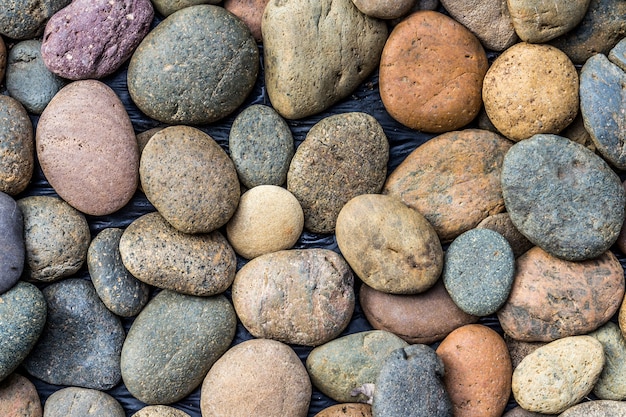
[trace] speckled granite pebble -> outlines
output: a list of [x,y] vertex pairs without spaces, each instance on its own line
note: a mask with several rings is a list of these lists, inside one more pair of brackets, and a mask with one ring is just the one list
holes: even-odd
[[116,315],[123,317],[130,317],[138,314],[148,301],[150,292],[150,286],[138,280],[124,267],[119,249],[119,243],[124,230],[119,228],[105,228],[94,237],[88,249],[86,261],[90,277],[98,295],[107,308]]
[[620,178],[601,158],[583,146],[559,135],[537,135],[515,144],[505,156],[501,175],[502,189],[506,208],[514,225],[533,243],[555,256],[570,260],[577,261],[594,258],[606,251],[616,241],[623,223],[626,199]]
[[7,417],[42,417],[43,413],[43,409],[39,395],[35,386],[28,378],[17,373],[14,373],[0,383],[0,415]]
[[125,336],[125,332],[120,319],[108,310],[98,297],[92,283],[87,280],[76,278],[68,278],[43,288],[43,292],[47,305],[47,314],[46,325],[40,337],[23,364],[28,373],[49,384],[73,386],[103,390],[111,389],[121,381],[120,364],[120,354]]
[[14,196],[25,190],[29,183],[33,174],[34,166],[34,130],[27,111],[21,103],[12,97],[0,95],[0,191]]
[[126,415],[122,405],[111,395],[102,391],[98,390],[76,387],[66,387],[54,392],[47,398],[44,407],[44,413],[45,417],[83,417],[87,416],[92,417],[125,417]]
[[343,403],[333,405],[326,408],[317,413],[314,417],[372,417],[371,405],[363,403]]
[[609,321],[597,330],[589,334],[599,340],[603,347],[606,361],[601,374],[593,389],[593,393],[600,399],[622,401],[626,399],[626,342],[618,324]]
[[9,38],[20,40],[33,38],[39,35],[43,32],[45,25],[49,18],[58,11],[69,4],[72,0],[0,0],[0,34],[4,35]]
[[259,104],[254,104],[243,110],[234,120],[230,130],[228,143],[230,156],[236,168],[239,179],[244,186],[251,188],[260,185],[281,185],[285,183],[289,166],[295,150],[293,135],[285,120],[271,107]]
[[515,257],[518,257],[534,246],[513,224],[508,213],[504,212],[493,215],[486,218],[475,227],[493,230],[499,233],[506,238],[512,249]]
[[46,320],[47,309],[46,302],[42,293],[35,285],[26,282],[20,281],[8,291],[0,295],[0,343],[0,382],[8,376],[20,365],[32,349],[43,331]]
[[141,409],[132,415],[131,417],[190,417],[190,415],[181,410],[173,407],[162,405],[154,405],[150,406],[146,406]]
[[522,41],[533,43],[544,43],[566,33],[575,27],[584,17],[591,0],[556,0],[548,2],[540,2],[524,0],[508,0],[507,3],[514,27],[516,32]]
[[148,116],[164,123],[177,124],[203,124],[213,122],[227,116],[242,104],[252,89],[256,80],[259,66],[259,51],[254,39],[243,22],[222,7],[210,5],[197,5],[184,8],[166,18],[144,38],[131,57],[127,73],[128,91],[135,104]]
[[0,295],[15,285],[20,278],[24,268],[25,254],[25,247],[23,230],[24,228],[24,222],[21,210],[14,199],[7,194],[0,192]]
[[181,294],[165,289],[152,298],[133,323],[124,342],[121,354],[121,370],[124,384],[134,397],[147,404],[170,404],[184,398],[200,385],[206,374],[219,357],[227,350],[234,338],[237,323],[234,308],[224,296],[200,297]]
[[558,417],[617,417],[626,415],[626,402],[622,401],[606,400],[594,400],[588,401],[573,406],[561,413]]
[[84,215],[59,198],[52,196],[45,196],[28,196],[16,201],[22,212],[24,221],[24,237],[26,252],[26,259],[24,267],[24,279],[42,282],[51,282],[76,273],[84,264],[91,238],[89,226]]

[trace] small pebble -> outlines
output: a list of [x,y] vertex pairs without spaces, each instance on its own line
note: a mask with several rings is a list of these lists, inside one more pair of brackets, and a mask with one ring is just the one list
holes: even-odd
[[506,238],[513,251],[515,258],[520,256],[534,246],[513,224],[508,213],[505,212],[492,215],[486,218],[477,225],[476,228],[480,228],[489,229],[497,232]]
[[16,284],[22,275],[25,260],[24,223],[21,210],[14,199],[7,194],[0,192],[0,294],[4,293]]
[[35,386],[29,379],[17,373],[13,373],[0,383],[0,415],[7,417],[42,417],[43,413],[43,409],[39,395]]
[[131,417],[192,417],[183,411],[173,407],[162,405],[153,405],[151,406],[146,406],[141,409],[132,415]]
[[529,411],[526,410],[521,407],[517,406],[508,411],[509,412],[504,413],[502,417],[544,417],[547,415],[542,413],[537,413]]
[[87,416],[126,417],[125,411],[119,401],[109,394],[99,390],[77,387],[64,387],[52,393],[46,400],[44,407],[44,413],[45,417],[82,417]]
[[27,188],[33,175],[34,167],[34,132],[32,123],[26,110],[20,102],[10,96],[0,95],[0,191],[15,197]]

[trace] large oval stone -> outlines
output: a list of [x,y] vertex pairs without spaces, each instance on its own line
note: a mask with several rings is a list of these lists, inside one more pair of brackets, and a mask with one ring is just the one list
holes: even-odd
[[119,417],[124,417],[126,414],[121,404],[111,395],[99,390],[77,387],[66,387],[54,392],[46,399],[44,407],[44,413],[46,417],[82,417],[90,415],[96,416]]
[[624,271],[619,261],[612,252],[608,251],[593,260],[573,262],[556,258],[536,246],[517,259],[517,270],[509,298],[497,314],[503,330],[515,339],[525,341],[551,341],[562,337],[585,334],[596,329],[608,321],[619,310],[624,292]]
[[224,236],[218,230],[208,234],[188,234],[180,232],[167,223],[159,213],[152,212],[135,219],[124,231],[120,239],[119,247],[122,263],[134,277],[150,285],[191,295],[205,296],[218,294],[224,292],[235,278],[236,254]]
[[243,22],[222,7],[210,5],[196,5],[181,9],[166,18],[144,38],[131,57],[127,73],[128,91],[135,104],[149,117],[168,124],[206,124],[225,117],[242,104],[252,89],[256,80],[259,66],[259,51],[254,39]]
[[606,360],[600,376],[593,389],[593,393],[600,399],[622,401],[626,399],[626,342],[618,324],[609,321],[597,330],[588,334],[596,338],[602,345]]
[[36,149],[38,158],[45,177],[61,198],[83,213],[97,216],[110,214],[120,209],[131,199],[137,188],[139,154],[133,127],[129,117],[120,99],[112,89],[102,82],[95,80],[81,80],[68,84],[54,96],[39,118],[36,133]]
[[181,294],[164,289],[151,300],[137,317],[129,330],[121,352],[121,369],[123,381],[130,393],[139,400],[148,404],[167,404],[176,402],[191,393],[202,381],[209,369],[228,348],[234,338],[237,322],[233,307],[224,296],[200,297]]
[[51,16],[61,9],[69,4],[72,0],[1,0],[0,3],[0,33],[9,38],[21,40],[33,38],[39,35],[43,32],[46,23]]
[[11,417],[42,417],[43,413],[42,404],[39,395],[35,386],[29,379],[17,373],[13,373],[0,384],[0,415]]
[[590,0],[559,0],[548,2],[538,3],[533,1],[521,0],[507,0],[508,7],[516,33],[517,33],[522,41],[533,43],[544,43],[568,32],[581,22],[589,6]]
[[270,0],[266,5],[262,19],[265,74],[265,83],[272,106],[284,117],[290,119],[299,119],[321,112],[351,93],[376,69],[388,32],[384,21],[369,17],[359,11],[351,0],[326,0],[320,1],[300,0],[285,2],[281,0]]
[[24,222],[22,213],[17,203],[12,197],[7,194],[0,192],[0,295],[15,285],[20,278],[24,268],[25,257],[24,228]]
[[355,306],[354,279],[351,270],[342,256],[328,249],[311,248],[280,251],[259,256],[246,264],[238,271],[232,286],[232,296],[234,307],[241,322],[254,337],[274,339],[285,343],[315,346],[328,342],[339,335],[349,323]]
[[29,183],[33,174],[34,166],[34,139],[33,126],[26,110],[22,104],[14,98],[4,95],[0,95],[0,139],[0,191],[14,196],[25,190]]

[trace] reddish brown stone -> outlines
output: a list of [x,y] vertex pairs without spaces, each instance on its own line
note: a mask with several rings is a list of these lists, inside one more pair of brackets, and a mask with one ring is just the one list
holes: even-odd
[[513,369],[515,369],[518,365],[527,355],[531,353],[538,348],[546,344],[548,342],[525,342],[513,339],[513,338],[505,333],[504,338],[508,348],[512,363]]
[[224,0],[223,7],[241,19],[246,25],[257,42],[262,42],[262,36],[261,23],[264,10],[269,0]]
[[0,416],[7,417],[41,417],[43,412],[41,402],[36,388],[32,382],[24,376],[14,373],[3,381],[0,385]]
[[513,224],[508,213],[500,213],[493,215],[486,218],[477,225],[476,228],[484,228],[496,231],[505,237],[511,246],[515,256],[518,257],[534,246]]
[[362,403],[345,403],[341,404],[338,404],[328,407],[318,413],[313,417],[372,417],[371,405]]

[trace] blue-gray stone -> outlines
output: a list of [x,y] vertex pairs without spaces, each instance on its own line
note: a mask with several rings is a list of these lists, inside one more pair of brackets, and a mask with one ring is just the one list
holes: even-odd
[[124,266],[119,249],[119,243],[124,230],[117,228],[105,228],[92,240],[87,253],[87,265],[93,284],[98,295],[107,308],[115,314],[122,317],[130,317],[138,314],[148,301],[150,293],[150,286],[135,278]]
[[41,41],[33,39],[20,42],[14,45],[9,52],[6,73],[6,87],[9,95],[17,100],[31,113],[40,114],[52,98],[66,83],[64,79],[51,72],[45,65],[41,53]]
[[284,119],[271,107],[259,104],[255,104],[246,108],[234,120],[229,135],[229,151],[240,180],[246,187],[251,188],[260,185],[275,185],[279,186],[285,183],[288,169],[295,150],[293,137],[289,127]]
[[48,315],[46,325],[37,343],[23,363],[26,370],[29,374],[50,384],[75,386],[101,390],[107,390],[118,384],[121,380],[120,357],[125,335],[124,329],[119,318],[109,311],[99,299],[91,282],[87,280],[75,278],[69,278],[49,285],[43,291],[48,308]]
[[15,285],[19,279],[23,271],[25,256],[25,248],[23,236],[23,218],[22,213],[15,200],[7,194],[0,192],[0,295]]
[[556,257],[572,261],[580,261],[596,257],[610,248],[617,238],[624,220],[626,198],[620,179],[604,160],[585,147],[568,139],[556,135],[540,134],[514,144],[504,157],[501,180],[505,206],[515,227],[537,246]]
[[489,229],[471,229],[457,237],[450,245],[445,255],[444,265],[442,276],[445,287],[455,304],[466,313],[477,316],[486,316],[494,313],[505,303],[511,290],[514,278],[515,266],[515,257],[511,247],[507,240],[499,233]]
[[611,50],[608,56],[609,60],[612,62],[624,71],[626,71],[626,38],[624,38]]
[[8,291],[0,296],[0,382],[8,376],[21,364],[35,345],[43,331],[46,320],[46,303],[42,292],[34,285],[26,282],[20,281]]
[[372,402],[372,416],[380,417],[452,417],[453,413],[451,400],[442,381],[445,372],[443,362],[431,347],[421,344],[415,344],[393,351],[384,361],[376,381]]
[[71,0],[0,0],[0,34],[4,35],[10,38],[19,40],[32,38],[40,34],[43,30],[48,19],[55,13],[60,10],[71,2]]

